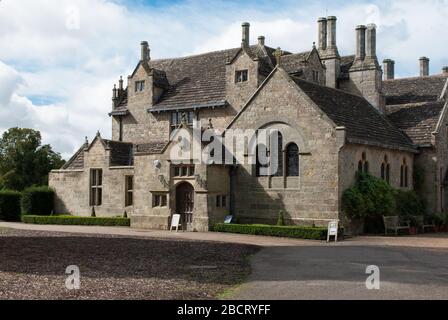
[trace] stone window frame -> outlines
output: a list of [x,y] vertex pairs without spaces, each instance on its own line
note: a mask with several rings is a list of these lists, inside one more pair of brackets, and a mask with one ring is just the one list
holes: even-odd
[[101,168],[92,168],[91,170],[90,168],[89,181],[89,200],[90,206],[101,206],[102,204],[102,198],[103,176],[103,169]]
[[227,195],[217,195],[215,201],[215,206],[218,208],[227,208]]
[[364,152],[362,152],[361,160],[358,163],[358,172],[369,173],[369,163],[367,160],[367,154],[364,150]]
[[198,113],[193,110],[179,111],[175,110],[170,113],[170,131],[171,133],[174,129],[179,128],[182,123],[182,118],[184,113],[186,116],[186,124],[188,127],[192,127],[194,119],[198,120],[197,119],[197,114]]
[[389,164],[387,153],[384,157],[384,159],[381,165],[381,179],[385,181],[389,184],[390,184],[390,162]]
[[137,80],[139,81],[135,81],[135,88],[134,88],[136,93],[141,92],[143,92],[145,88],[145,80]]
[[152,208],[166,208],[168,205],[168,201],[167,194],[157,193],[152,193]]
[[179,165],[172,165],[172,176],[175,178],[191,178],[195,176],[195,165],[193,164],[183,164]]
[[404,156],[400,169],[400,187],[404,188],[408,188],[409,186],[409,172],[407,162],[405,157]]
[[249,74],[248,69],[242,69],[240,70],[236,70],[235,73],[235,82],[236,84],[245,82],[249,81]]
[[125,178],[125,205],[126,207],[131,206],[133,206],[133,200],[134,180],[134,176],[132,175],[126,175]]
[[[300,175],[300,150],[298,146],[295,142],[291,142],[286,145],[285,150],[285,171],[287,177],[299,177]],[[292,170],[290,159],[292,159],[293,155],[296,159],[296,163],[294,165],[294,169]],[[292,152],[296,153],[294,152],[296,151],[290,150],[291,147],[295,147],[297,151],[296,154],[292,154]]]
[[[255,171],[256,177],[284,177],[285,171],[285,149],[283,149],[283,143],[284,141],[282,133],[279,131],[277,131],[278,136],[277,137],[278,140],[277,143],[279,158],[276,162],[278,162],[278,171],[274,174],[265,175],[261,176],[260,173],[260,169],[263,168],[268,167],[273,161],[271,153],[271,135],[268,140],[269,147],[264,144],[258,144],[256,147],[256,151],[255,158],[256,158],[255,165]],[[269,164],[261,164],[258,160],[258,149],[259,145],[262,145],[266,150],[266,157],[270,160]]]
[[317,70],[312,70],[312,80],[317,83],[319,83],[320,79],[318,78],[320,78],[319,73]]

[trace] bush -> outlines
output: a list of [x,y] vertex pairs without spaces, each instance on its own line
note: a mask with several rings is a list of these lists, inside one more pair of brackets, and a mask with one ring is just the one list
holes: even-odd
[[20,203],[21,197],[21,193],[19,192],[7,190],[0,190],[0,220],[11,221],[20,221],[21,212]]
[[280,237],[297,238],[319,240],[325,240],[327,236],[327,228],[308,227],[298,226],[282,226],[260,225],[250,225],[230,224],[226,224],[221,223],[213,225],[212,231],[217,232],[223,232],[243,234],[260,235],[267,236]]
[[285,226],[284,216],[284,212],[281,210],[279,213],[277,224],[277,226]]
[[395,190],[395,197],[397,212],[397,214],[403,218],[413,216],[422,216],[426,214],[425,206],[423,202],[414,191],[409,191]]
[[69,225],[88,225],[111,226],[130,226],[130,219],[121,217],[117,218],[99,217],[89,217],[67,216],[47,216],[27,215],[23,215],[21,220],[25,223],[38,224],[46,224]]
[[54,205],[54,190],[46,186],[40,186],[38,187],[31,187],[24,190],[23,192],[21,204],[22,210],[22,214],[45,215],[49,215],[52,213]]

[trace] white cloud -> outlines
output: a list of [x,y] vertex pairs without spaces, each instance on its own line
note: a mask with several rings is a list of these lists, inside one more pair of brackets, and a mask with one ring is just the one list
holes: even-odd
[[[112,86],[122,74],[125,79],[137,62],[140,40],[149,40],[152,58],[170,57],[240,46],[241,38],[241,21],[251,22],[251,41],[256,43],[258,35],[265,35],[267,45],[294,52],[309,50],[317,36],[316,19],[325,14],[325,5],[321,3],[286,2],[282,5],[267,2],[262,5],[243,5],[231,2],[189,1],[161,8],[140,6],[127,7],[124,1],[92,0],[1,0],[0,5],[0,20],[3,26],[0,30],[0,131],[13,126],[31,127],[42,131],[45,143],[50,143],[67,158],[83,142],[84,136],[93,136],[98,128],[104,137],[110,137],[110,118],[106,115],[110,111]],[[448,59],[442,37],[444,30],[448,30],[448,0],[406,1],[402,0],[393,2],[382,0],[370,4],[362,3],[330,3],[328,14],[338,16],[338,46],[342,54],[354,53],[355,25],[375,22],[378,26],[378,50],[380,59],[387,57],[396,59],[397,75],[417,74],[419,56],[426,55],[431,58],[432,72],[438,72],[442,65],[448,65]],[[44,106],[33,102],[35,97],[44,97]]]

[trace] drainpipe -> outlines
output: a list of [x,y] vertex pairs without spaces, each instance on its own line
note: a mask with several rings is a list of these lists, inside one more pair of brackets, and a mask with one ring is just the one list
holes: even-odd
[[234,218],[235,220],[235,215],[236,211],[235,206],[235,200],[236,180],[236,175],[238,167],[236,166],[231,166],[229,169],[230,180],[229,184],[230,194],[230,206],[229,204],[230,213]]

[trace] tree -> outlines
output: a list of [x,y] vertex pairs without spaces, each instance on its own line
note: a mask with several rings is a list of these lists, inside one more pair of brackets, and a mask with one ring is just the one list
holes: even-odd
[[11,128],[3,133],[0,143],[0,189],[5,189],[22,190],[27,187],[35,185],[43,185],[48,183],[48,174],[52,169],[59,168],[65,163],[60,154],[53,151],[50,145],[41,145],[41,136],[40,132],[32,129],[20,128]]

